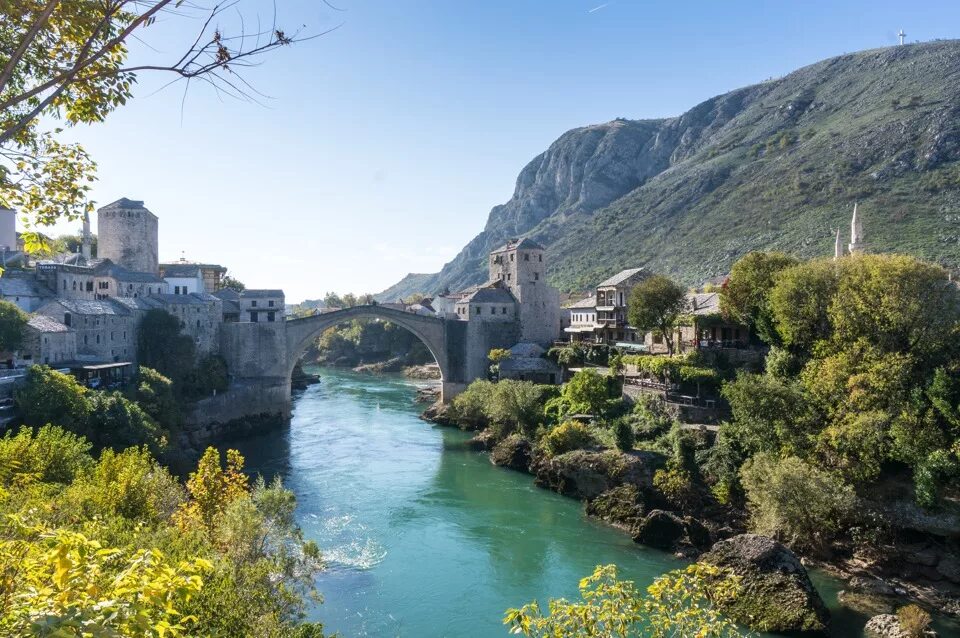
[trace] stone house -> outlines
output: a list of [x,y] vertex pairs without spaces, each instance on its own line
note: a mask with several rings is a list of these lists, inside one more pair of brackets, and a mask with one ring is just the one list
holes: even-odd
[[217,297],[204,293],[185,294],[164,294],[138,298],[128,297],[113,300],[134,313],[137,326],[146,313],[155,309],[162,310],[180,320],[181,332],[194,340],[197,354],[202,356],[217,352],[219,347],[220,331],[223,320],[222,301]]
[[95,284],[96,298],[101,299],[112,297],[131,297],[135,298],[152,295],[166,294],[169,286],[165,280],[154,274],[146,272],[136,272],[115,264],[107,259],[99,261],[93,268]]
[[208,293],[212,294],[220,290],[222,277],[226,274],[227,269],[221,265],[193,263],[182,260],[178,262],[160,264],[160,275],[168,283],[169,291],[174,294]]
[[571,342],[594,342],[597,338],[596,332],[597,328],[597,307],[595,294],[567,305],[565,309],[569,312],[570,320],[569,326],[564,329],[564,333],[568,336]]
[[642,338],[638,335],[636,330],[628,325],[627,314],[630,293],[635,286],[651,275],[645,268],[633,268],[621,271],[598,285],[596,291],[596,341],[613,345],[617,343],[632,344],[642,342]]
[[37,314],[52,318],[75,331],[77,358],[83,360],[105,362],[134,361],[136,356],[136,320],[129,308],[113,299],[99,300],[89,300],[58,298],[47,303],[37,310]]
[[43,315],[32,315],[29,320],[24,330],[23,344],[20,351],[19,360],[20,365],[28,366],[34,364],[55,365],[75,361],[77,357],[76,332],[71,328],[51,317]]
[[32,312],[54,297],[53,292],[36,280],[35,276],[31,273],[8,270],[0,278],[0,299],[13,303],[26,312]]
[[499,282],[475,289],[464,296],[455,303],[454,310],[455,316],[461,320],[477,320],[487,322],[512,322],[517,320],[517,301],[511,292]]
[[562,380],[561,370],[554,362],[544,357],[545,350],[537,344],[527,343],[519,343],[510,348],[510,356],[499,363],[499,378],[534,382],[540,384],[559,384]]
[[228,288],[224,288],[213,293],[214,296],[221,300],[222,308],[222,322],[229,323],[239,322],[241,313],[240,304],[240,294],[235,290]]
[[44,284],[59,298],[95,300],[97,294],[95,288],[95,276],[93,270],[87,266],[49,262],[39,262],[36,267],[36,276],[38,281]]
[[240,309],[240,321],[253,323],[283,321],[285,312],[285,302],[283,290],[265,289],[247,289],[239,294],[237,301]]
[[[724,318],[720,311],[720,297],[718,292],[708,293],[687,293],[688,310],[684,322],[676,330],[674,336],[675,351],[686,352],[708,348],[745,348],[749,346],[749,328]],[[667,354],[667,347],[662,337],[648,332],[644,337],[644,343],[647,351],[653,354]]]

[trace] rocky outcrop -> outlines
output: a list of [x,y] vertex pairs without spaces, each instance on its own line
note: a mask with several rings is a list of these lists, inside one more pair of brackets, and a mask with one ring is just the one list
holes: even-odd
[[882,614],[871,617],[864,629],[864,634],[866,638],[912,638],[901,626],[897,616],[893,614]]
[[686,538],[686,528],[682,519],[671,512],[660,510],[652,510],[641,522],[634,536],[634,542],[666,551],[672,550]]
[[353,368],[354,372],[369,374],[381,374],[391,372],[398,372],[402,370],[404,366],[404,359],[399,357],[395,357],[388,360],[359,365]]
[[420,419],[440,425],[452,426],[456,425],[456,420],[452,417],[450,405],[437,401],[428,407],[420,414]]
[[519,434],[513,434],[496,444],[493,448],[490,455],[490,461],[495,465],[525,472],[529,469],[533,444],[527,439]]
[[495,447],[498,441],[497,435],[491,429],[485,429],[474,436],[467,442],[467,446],[471,449],[477,451],[490,451]]
[[701,557],[702,562],[728,569],[740,579],[742,592],[732,603],[722,606],[722,611],[735,621],[755,631],[772,632],[802,632],[825,633],[829,623],[829,614],[822,600],[810,580],[806,570],[795,555],[781,543],[767,537],[751,534],[743,534],[714,544],[710,551]]
[[620,485],[602,493],[595,498],[587,502],[586,513],[632,533],[644,518],[644,504],[640,490],[634,485]]
[[625,453],[613,450],[596,451],[588,450],[575,450],[556,456],[550,456],[541,451],[536,454],[530,466],[538,485],[569,496],[584,500],[592,500],[611,489],[621,485],[633,485],[645,493],[653,491],[653,473],[664,464],[664,456],[655,453],[643,452]]

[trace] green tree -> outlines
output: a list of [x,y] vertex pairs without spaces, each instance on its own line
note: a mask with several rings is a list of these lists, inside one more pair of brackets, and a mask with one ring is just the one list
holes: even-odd
[[182,415],[179,404],[175,395],[172,381],[155,370],[141,365],[138,370],[137,385],[133,397],[137,404],[155,421],[163,428],[174,428],[180,426]]
[[503,360],[510,358],[512,352],[508,349],[498,348],[494,348],[489,351],[488,355],[488,359],[491,363],[489,371],[492,379],[496,380],[499,376],[500,365]]
[[74,377],[57,372],[46,366],[36,365],[28,369],[23,387],[15,392],[15,404],[25,425],[38,426],[53,423],[75,432],[83,432],[91,409],[87,391]]
[[220,281],[220,289],[229,289],[239,293],[246,291],[246,286],[243,282],[228,274],[224,274]]
[[672,355],[674,351],[674,332],[682,315],[688,310],[685,290],[664,275],[654,275],[637,284],[630,293],[628,309],[628,319],[630,325],[643,332],[653,331],[662,337],[667,346],[668,354]]
[[750,529],[757,533],[777,538],[798,549],[817,549],[822,547],[839,532],[847,528],[855,507],[855,498],[852,488],[829,473],[812,466],[793,456],[778,459],[776,455],[762,452],[746,462],[741,471],[741,481],[746,493],[750,515]]
[[809,352],[816,344],[830,337],[831,329],[828,311],[836,293],[841,265],[833,260],[821,259],[789,267],[778,272],[775,285],[769,290],[768,305],[771,321],[782,344],[793,351]]
[[85,432],[89,439],[98,447],[120,449],[131,446],[148,445],[155,453],[163,450],[166,445],[165,433],[149,415],[136,403],[128,399],[119,392],[95,392],[90,394],[90,411],[87,417]]
[[732,414],[732,422],[722,424],[721,429],[728,440],[735,441],[737,445],[747,456],[763,451],[790,454],[804,454],[813,445],[812,438],[817,432],[818,422],[816,413],[811,410],[810,403],[801,384],[794,380],[783,380],[765,375],[758,375],[740,372],[735,380],[724,385],[722,395],[729,403]]
[[592,369],[588,368],[579,371],[562,387],[559,399],[563,406],[562,414],[572,414],[583,413],[595,415],[600,415],[605,411],[609,397],[609,391],[606,378]]
[[484,406],[484,413],[489,421],[498,426],[502,436],[518,430],[531,435],[543,417],[543,394],[540,387],[529,381],[524,381],[505,379],[493,385],[492,390]]
[[751,252],[740,259],[733,265],[730,276],[721,290],[721,310],[724,314],[753,329],[759,337],[769,344],[779,345],[779,336],[773,323],[768,302],[771,289],[778,274],[782,271],[799,263],[796,259],[785,254],[776,252]]
[[29,476],[46,483],[69,483],[93,463],[89,453],[91,446],[87,440],[60,427],[47,425],[36,429],[24,426],[15,434],[9,430],[0,441],[0,467],[10,470],[7,476],[0,475],[0,482],[12,482],[15,475]]
[[[192,4],[190,13],[183,13],[179,0],[110,0],[94,4],[80,0],[21,0],[3,3],[3,20],[0,29],[0,169],[0,206],[18,209],[32,222],[49,226],[62,217],[75,218],[94,209],[87,199],[96,165],[80,145],[61,142],[62,126],[100,122],[129,99],[138,73],[161,71],[183,80],[200,79],[233,96],[244,96],[243,83],[237,83],[235,74],[268,51],[295,41],[297,35],[278,28],[261,33],[224,33],[218,25],[224,5]],[[160,52],[163,47],[145,46],[145,58],[132,65],[127,63],[127,43],[132,39],[151,39],[151,27],[160,15],[172,20],[191,20],[207,12],[209,19],[199,19],[200,31],[187,50]],[[39,233],[29,232],[26,239],[28,252],[42,248],[43,242]]]
[[7,352],[12,352],[17,350],[21,347],[23,340],[25,327],[29,319],[28,315],[17,306],[11,302],[0,300],[0,351]]
[[181,332],[182,322],[171,314],[159,309],[152,309],[145,314],[141,322],[138,335],[138,359],[141,365],[151,368],[177,383],[193,370],[195,363],[195,355],[196,347],[193,339]]
[[521,608],[507,610],[504,620],[513,633],[535,638],[624,638],[636,636],[651,638],[730,638],[742,635],[736,626],[718,611],[718,606],[738,598],[741,591],[738,579],[719,568],[703,564],[693,564],[684,569],[672,571],[658,578],[648,587],[645,595],[636,588],[632,581],[619,581],[615,565],[598,566],[592,574],[579,582],[581,601],[572,602],[562,599],[551,599],[546,615],[536,601]]

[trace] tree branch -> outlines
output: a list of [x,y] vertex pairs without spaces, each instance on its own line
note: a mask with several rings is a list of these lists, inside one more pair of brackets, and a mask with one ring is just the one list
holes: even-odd
[[13,72],[32,42],[48,20],[59,3],[60,0],[48,0],[47,4],[41,14],[33,23],[24,36],[16,51],[12,54],[5,67],[0,75],[0,91],[1,93],[11,77]]

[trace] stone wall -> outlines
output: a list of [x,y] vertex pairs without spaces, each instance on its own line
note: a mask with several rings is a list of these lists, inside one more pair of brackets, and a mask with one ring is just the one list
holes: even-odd
[[289,383],[276,380],[234,380],[227,391],[201,400],[191,405],[185,416],[183,425],[178,434],[177,446],[188,454],[192,451],[199,451],[212,442],[261,431],[270,427],[286,423],[289,416],[290,394]]

